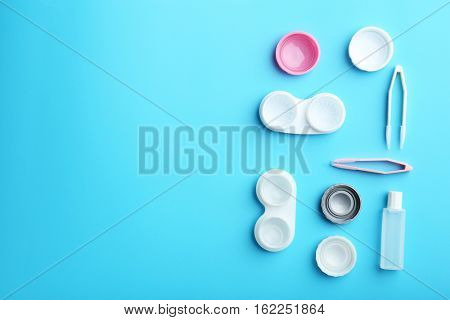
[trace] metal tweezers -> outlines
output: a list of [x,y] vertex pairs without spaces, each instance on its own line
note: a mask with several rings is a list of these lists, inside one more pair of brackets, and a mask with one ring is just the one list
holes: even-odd
[[[367,158],[363,159],[359,158],[344,158],[340,159],[332,160],[331,165],[337,168],[356,171],[360,171],[379,174],[393,174],[407,172],[413,170],[412,166],[404,162],[399,161],[386,158]],[[370,162],[374,163],[378,162],[379,163],[384,162],[393,164],[399,166],[399,169],[395,170],[385,171],[363,167],[358,166],[354,164],[361,163],[362,162]]]

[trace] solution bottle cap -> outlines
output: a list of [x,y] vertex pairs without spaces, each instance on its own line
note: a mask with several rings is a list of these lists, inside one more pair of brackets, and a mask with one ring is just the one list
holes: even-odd
[[394,191],[390,191],[388,194],[387,208],[390,209],[397,210],[401,210],[402,208],[402,192]]

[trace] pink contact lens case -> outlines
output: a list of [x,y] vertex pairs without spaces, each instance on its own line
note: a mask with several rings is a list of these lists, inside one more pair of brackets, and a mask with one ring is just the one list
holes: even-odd
[[293,75],[302,75],[312,70],[316,65],[319,59],[320,53],[320,49],[318,43],[314,37],[306,33],[296,31],[298,32],[292,32],[284,36],[279,42],[276,48],[276,52],[275,57],[279,67],[287,73]]

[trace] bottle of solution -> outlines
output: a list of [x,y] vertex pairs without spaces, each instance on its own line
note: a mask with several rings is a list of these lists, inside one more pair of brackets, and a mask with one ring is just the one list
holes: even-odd
[[387,208],[383,208],[382,221],[381,247],[380,268],[387,270],[402,270],[404,263],[404,248],[405,226],[405,211],[402,207],[402,192],[390,191],[388,194]]

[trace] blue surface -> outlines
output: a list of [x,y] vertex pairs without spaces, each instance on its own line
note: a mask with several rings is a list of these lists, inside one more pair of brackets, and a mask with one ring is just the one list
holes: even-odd
[[[274,255],[257,247],[251,231],[263,208],[253,193],[258,176],[240,173],[225,174],[222,166],[215,175],[195,174],[71,256],[67,255],[183,177],[176,174],[138,175],[138,126],[177,126],[177,122],[5,6],[0,4],[1,75],[0,142],[2,153],[0,160],[0,296],[16,299],[414,299],[439,299],[450,294],[450,242],[448,202],[450,187],[450,147],[449,53],[450,5],[403,34],[405,30],[442,5],[443,1],[374,1],[363,5],[358,1],[275,1],[271,3],[259,1],[120,1],[23,1],[2,0],[73,48],[197,129],[203,125],[260,125],[256,109],[263,96],[273,90],[286,90],[304,98],[351,66],[345,50],[353,33],[365,25],[377,25],[396,37],[394,56],[387,68],[371,74],[352,69],[321,90],[339,95],[347,107],[347,119],[342,129],[331,135],[308,138],[302,148],[310,171],[302,174],[299,162],[295,171],[301,201],[317,209],[322,192],[331,184],[342,182],[356,186],[363,198],[363,209],[358,219],[340,229],[300,203],[297,209],[297,234],[290,248]],[[379,249],[381,213],[388,190],[403,190],[407,217],[405,259],[406,272],[385,272],[378,269],[378,255],[367,247]],[[272,62],[274,47],[282,35],[293,30],[303,30],[315,35],[321,47],[321,57],[316,69],[304,76],[293,77],[282,73]],[[393,128],[394,151],[386,152],[384,138],[386,92],[395,63],[404,65],[409,93],[408,131],[404,151],[398,151],[398,127]],[[334,280],[317,270],[313,256],[317,245],[325,236],[348,233],[358,252],[358,264],[349,275]],[[358,174],[331,168],[328,161],[342,157],[384,157],[408,161],[415,169],[409,174],[389,176]],[[226,158],[226,144],[222,137],[218,147],[220,160]],[[274,146],[273,154],[287,156],[287,145]],[[397,98],[393,124],[400,124],[400,106]],[[48,272],[26,284],[55,263],[59,263]],[[267,130],[263,133],[273,139],[278,135]],[[232,161],[240,162],[238,153]],[[239,151],[239,142],[232,147]]]

